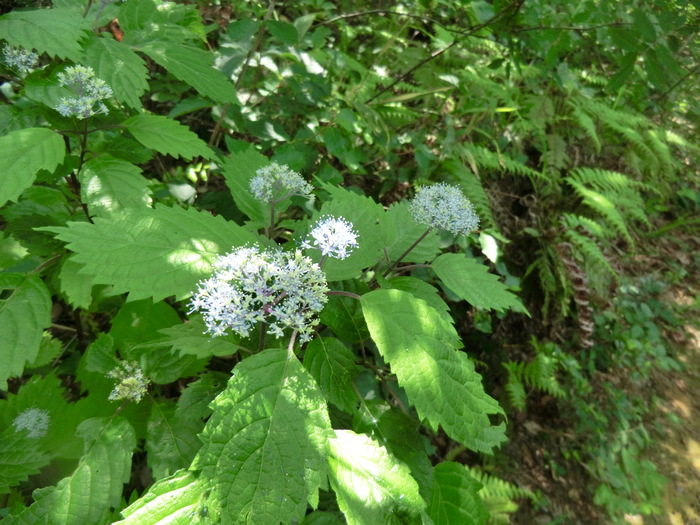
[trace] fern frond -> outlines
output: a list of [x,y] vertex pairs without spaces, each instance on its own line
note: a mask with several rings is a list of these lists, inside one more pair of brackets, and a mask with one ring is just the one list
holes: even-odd
[[526,406],[526,393],[523,381],[525,362],[520,362],[509,361],[507,362],[501,363],[508,372],[508,380],[505,386],[506,391],[508,395],[508,400],[513,407],[519,410],[524,410]]
[[601,143],[597,132],[595,123],[591,117],[577,105],[572,103],[572,115],[575,121],[583,130],[586,134],[593,142],[595,144],[596,152],[600,154],[601,148]]
[[486,473],[475,467],[465,466],[471,476],[484,486],[479,490],[479,495],[483,498],[491,498],[518,499],[527,498],[533,501],[536,499],[535,494],[529,490],[517,486],[512,483],[506,481]]
[[533,387],[545,391],[554,397],[561,398],[565,397],[566,393],[559,384],[556,378],[556,374],[559,367],[558,361],[542,352],[538,352],[534,360],[525,367],[525,381]]
[[498,228],[492,215],[491,204],[479,178],[472,170],[467,169],[465,165],[459,163],[454,160],[448,160],[441,166],[448,174],[459,182],[465,194],[473,204],[477,211],[481,219],[482,226]]
[[464,143],[459,146],[459,150],[462,155],[473,160],[473,165],[470,161],[472,167],[476,166],[479,170],[483,168],[490,170],[502,172],[505,171],[518,175],[535,178],[544,177],[541,173],[528,167],[523,163],[505,154],[498,152],[493,152],[484,147],[468,143]]
[[586,262],[587,266],[604,271],[609,276],[618,281],[619,277],[609,262],[596,242],[592,239],[579,233],[575,230],[567,230],[565,236],[570,243],[574,246],[575,250],[583,256]]

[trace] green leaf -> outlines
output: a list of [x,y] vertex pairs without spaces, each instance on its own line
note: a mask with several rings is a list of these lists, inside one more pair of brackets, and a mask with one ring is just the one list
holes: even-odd
[[175,403],[166,401],[153,403],[149,417],[145,447],[148,453],[147,460],[155,479],[160,479],[173,474],[180,469],[188,468],[202,444],[197,435],[204,427],[203,421],[198,418],[177,418],[175,412]]
[[425,301],[431,307],[441,314],[446,322],[453,323],[449,307],[442,298],[438,289],[424,281],[413,277],[404,276],[406,277],[395,277],[380,283],[383,288],[392,289],[396,289],[411,293],[412,295]]
[[306,349],[303,363],[317,382],[326,398],[340,408],[349,413],[354,412],[359,401],[358,395],[353,384],[355,376],[359,373],[360,367],[356,363],[356,356],[340,340],[333,338],[316,338],[309,343]]
[[63,161],[65,153],[65,145],[62,137],[53,131],[45,128],[29,128],[11,132],[4,136],[0,137],[0,207],[8,201],[17,201],[20,194],[34,182],[37,172],[42,169],[52,171]]
[[[329,327],[338,338],[346,342],[357,343],[367,339],[369,335],[359,301],[355,298],[334,294],[329,296],[329,300],[320,315],[321,322]],[[364,283],[358,280],[348,280],[334,283],[333,291],[345,291],[360,295],[369,291],[369,287]]]
[[286,22],[284,22],[273,20],[267,20],[265,23],[267,29],[271,35],[284,44],[293,45],[297,44],[299,40],[299,34],[295,26]]
[[[382,232],[383,244],[386,248],[390,260],[394,261],[406,251],[428,228],[424,225],[418,224],[413,218],[405,201],[391,205],[380,225]],[[440,250],[440,239],[435,231],[431,231],[427,236],[402,259],[403,262],[424,263],[432,260]]]
[[625,83],[634,70],[634,68],[637,58],[637,53],[633,51],[624,55],[620,61],[620,65],[618,71],[610,78],[606,87],[610,92],[617,92]]
[[205,496],[210,487],[198,479],[196,474],[186,471],[180,471],[170,477],[156,482],[144,496],[125,509],[120,513],[126,518],[113,524],[116,525],[161,525],[165,524],[174,525],[190,525],[200,520],[196,518],[207,516],[207,510]]
[[324,398],[311,376],[295,357],[283,349],[269,349],[246,359],[237,365],[226,389],[212,404],[214,411],[201,437],[204,445],[192,467],[200,469],[212,488],[222,510],[223,521],[227,523],[290,523],[305,516],[307,501],[315,508],[318,503],[318,489],[325,477],[325,466],[323,462],[331,429]]
[[384,447],[367,435],[355,433],[349,430],[335,430],[335,438],[330,440],[330,451],[328,459],[331,486],[336,494],[338,505],[345,515],[348,525],[382,524],[390,522],[390,519],[405,518],[418,515],[426,505],[419,493],[418,484],[411,476],[409,468],[398,460]]
[[216,157],[214,152],[194,133],[186,126],[176,121],[160,115],[140,114],[126,120],[122,124],[140,143],[163,154],[169,154],[175,157],[179,156],[188,160],[199,156],[209,159]]
[[45,53],[52,57],[66,58],[79,63],[84,55],[79,42],[88,34],[90,29],[88,23],[81,16],[79,11],[63,8],[48,9],[30,10],[14,10],[0,17],[0,35],[12,45],[30,50],[35,49],[39,54]]
[[428,510],[428,514],[435,525],[484,525],[489,523],[490,514],[478,493],[482,486],[479,482],[470,476],[464,466],[453,462],[445,462],[437,465],[434,470],[434,482],[432,496]]
[[221,103],[238,103],[233,83],[224,77],[222,73],[212,67],[214,55],[212,53],[189,46],[157,41],[143,46],[141,50],[176,77],[190,85],[202,95]]
[[[383,207],[372,199],[340,187],[324,183],[321,187],[330,194],[331,200],[325,201],[319,212],[315,213],[310,223],[310,228],[318,218],[326,216],[342,217],[351,222],[354,230],[358,232],[358,247],[353,250],[349,257],[343,260],[330,258],[325,261],[323,268],[329,281],[340,281],[357,277],[362,269],[373,266],[381,256],[381,239],[378,225],[384,214]],[[320,260],[320,250],[307,250],[306,254],[316,261]]]
[[43,331],[51,325],[51,296],[44,282],[35,274],[30,275],[1,273],[0,278],[0,292],[10,290],[9,297],[0,300],[0,325],[2,332],[0,339],[0,390],[6,390],[8,378],[22,375],[26,363],[31,363],[36,359],[41,343]]
[[420,418],[425,419],[435,431],[441,425],[449,436],[475,451],[490,453],[492,448],[505,441],[505,425],[491,426],[489,414],[504,414],[498,403],[484,392],[480,376],[465,353],[455,350],[460,341],[454,327],[424,301],[399,290],[378,290],[365,295],[361,299],[364,313],[371,334],[382,356],[390,365]]
[[430,265],[443,283],[447,287],[461,298],[467,301],[475,307],[500,311],[511,309],[517,312],[528,313],[517,296],[508,290],[505,285],[501,283],[496,275],[489,273],[487,267],[473,259],[469,259],[464,254],[448,253],[440,256]]
[[148,207],[151,202],[151,192],[148,181],[141,174],[141,169],[129,162],[106,155],[91,159],[85,163],[80,173],[81,193],[83,201],[94,216],[107,217],[128,208]]
[[129,480],[131,469],[131,456],[137,442],[132,427],[125,419],[118,417],[112,420],[88,419],[78,427],[78,433],[86,442],[85,453],[73,474],[59,482],[57,486],[40,489],[34,492],[35,502],[15,516],[10,516],[4,520],[2,524],[15,525],[25,525],[43,523],[54,525],[74,525],[80,523],[102,523],[108,515],[110,507],[120,506],[123,484]]
[[148,88],[148,73],[145,62],[127,46],[110,38],[99,38],[92,36],[85,47],[86,54],[83,64],[93,68],[97,77],[105,81],[112,89],[116,99],[134,109],[142,109],[140,98]]
[[270,160],[258,152],[253,144],[238,140],[225,140],[231,156],[224,160],[222,171],[233,198],[238,208],[252,220],[257,222],[269,224],[269,206],[264,214],[264,209],[260,201],[256,200],[253,196],[250,189],[250,182],[258,170],[270,164]]
[[204,358],[216,356],[229,356],[237,353],[239,348],[232,335],[216,337],[206,334],[206,325],[200,316],[195,315],[190,317],[189,322],[176,325],[160,331],[165,337],[147,344],[152,347],[169,347],[183,355],[193,355],[199,358]]
[[152,297],[156,302],[174,294],[179,300],[188,297],[195,288],[198,281],[208,277],[213,272],[212,263],[218,254],[228,252],[232,246],[241,246],[256,240],[252,233],[235,224],[205,212],[175,207],[158,206],[154,209],[126,210],[119,220],[95,219],[93,224],[82,222],[69,222],[67,227],[54,227],[46,229],[57,234],[57,238],[68,243],[68,247],[75,252],[75,261],[84,265],[84,273],[93,277],[93,283],[114,285],[113,294],[129,292],[129,300],[135,300]]
[[61,266],[58,276],[60,284],[60,290],[67,298],[70,305],[76,308],[88,309],[92,301],[92,289],[93,285],[90,279],[78,273],[83,269],[83,265],[79,264],[74,260],[74,256],[70,256],[65,258]]
[[31,475],[37,474],[42,468],[49,464],[50,458],[46,452],[37,448],[36,440],[28,437],[26,432],[16,432],[13,427],[9,425],[0,435],[0,494],[8,494],[11,488],[17,486]]

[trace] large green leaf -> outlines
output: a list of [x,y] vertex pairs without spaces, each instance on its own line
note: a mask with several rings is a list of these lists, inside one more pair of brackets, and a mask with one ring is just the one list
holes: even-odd
[[53,131],[45,128],[28,128],[11,132],[4,136],[0,137],[0,207],[8,201],[16,201],[20,194],[34,182],[37,172],[42,169],[52,171],[62,162],[65,154],[65,144],[61,136]]
[[130,118],[122,123],[140,143],[163,154],[168,154],[174,157],[179,156],[188,160],[199,156],[210,159],[215,156],[214,152],[194,133],[186,126],[164,116],[147,114],[141,114]]
[[451,462],[437,464],[434,470],[434,482],[430,504],[428,508],[428,514],[433,521],[434,525],[484,525],[489,523],[490,514],[478,493],[482,486],[478,481],[471,477],[463,465]]
[[238,140],[227,139],[226,142],[230,155],[223,163],[223,174],[232,196],[238,208],[252,220],[259,222],[265,221],[269,225],[269,207],[263,208],[262,203],[254,198],[250,189],[250,182],[258,170],[270,164],[270,160],[258,152],[253,144]]
[[198,518],[208,515],[205,496],[208,490],[208,486],[197,479],[196,474],[182,470],[168,478],[156,482],[145,495],[120,513],[126,518],[113,524],[116,525],[187,525],[199,522]]
[[312,375],[328,400],[349,413],[353,413],[359,400],[353,384],[354,378],[359,372],[359,367],[356,363],[356,357],[342,342],[334,338],[319,338],[313,340],[308,344],[304,357],[304,365]]
[[153,403],[151,410],[148,423],[145,447],[148,453],[148,464],[155,479],[160,479],[173,474],[178,470],[188,467],[201,446],[201,442],[197,436],[204,426],[203,421],[197,417],[183,418],[176,417],[175,410],[175,403],[169,400]]
[[88,419],[78,427],[78,433],[86,442],[85,453],[72,475],[60,481],[56,487],[49,487],[37,490],[33,494],[35,502],[17,515],[6,518],[2,524],[15,525],[46,524],[57,525],[94,524],[103,523],[108,515],[110,507],[120,506],[123,484],[129,479],[131,470],[131,456],[136,444],[134,432],[130,424],[124,418],[116,418],[112,420]]
[[12,426],[8,426],[0,435],[0,494],[8,494],[11,488],[18,485],[30,476],[38,473],[40,469],[48,465],[50,461],[50,457],[47,453],[36,446],[36,440],[26,436],[24,432],[16,432]]
[[382,356],[389,364],[421,418],[426,420],[435,431],[441,425],[449,436],[476,451],[490,453],[493,448],[506,440],[504,433],[506,425],[491,426],[489,414],[504,414],[496,401],[484,392],[480,376],[465,353],[455,350],[460,343],[454,327],[445,320],[443,316],[422,300],[400,290],[378,290],[365,295],[361,299],[364,313],[371,334]]
[[135,109],[140,109],[142,106],[140,98],[148,88],[147,78],[148,74],[145,62],[127,46],[111,38],[99,38],[92,36],[85,47],[86,53],[84,65],[92,67],[97,77],[105,81],[112,89],[116,99]]
[[226,389],[212,404],[214,411],[201,437],[204,445],[193,465],[207,478],[222,509],[222,521],[226,523],[291,523],[304,517],[308,502],[315,508],[318,503],[318,489],[325,477],[325,457],[331,430],[325,400],[310,374],[293,355],[282,349],[269,349],[246,359],[237,365]]
[[36,275],[31,275],[0,273],[0,292],[9,290],[11,294],[6,298],[0,299],[0,338],[0,390],[7,390],[7,378],[22,375],[26,363],[34,362],[40,347],[43,330],[49,327],[51,323],[51,296],[43,281]]
[[440,256],[430,265],[444,285],[460,297],[476,307],[486,309],[494,309],[501,312],[512,308],[515,312],[528,313],[517,296],[508,290],[505,285],[501,283],[496,275],[489,273],[487,267],[473,259],[467,258],[464,254],[448,253]]
[[[383,239],[383,246],[385,246],[390,260],[395,261],[429,228],[418,223],[413,219],[406,202],[395,203],[390,207],[380,225]],[[428,235],[403,258],[402,262],[424,263],[432,260],[440,250],[440,239],[435,231],[431,231]]]
[[174,294],[179,300],[190,295],[199,280],[206,278],[212,273],[212,263],[216,256],[230,251],[232,247],[256,242],[255,236],[236,224],[204,212],[176,207],[157,206],[154,210],[149,208],[127,210],[116,220],[96,218],[93,224],[82,222],[71,222],[65,227],[54,227],[46,229],[58,234],[57,238],[68,243],[68,247],[75,252],[74,261],[84,265],[84,272],[92,277],[95,284],[113,284],[115,294],[129,292],[129,299],[134,300],[153,297],[155,302]]
[[141,174],[141,169],[127,161],[106,155],[94,158],[85,163],[80,173],[81,193],[83,201],[88,207],[92,215],[106,217],[114,213],[120,212],[127,208],[148,207],[151,201],[151,192],[148,181]]
[[45,53],[52,57],[67,58],[76,62],[80,62],[83,52],[79,42],[89,33],[89,26],[78,10],[63,8],[31,10],[14,10],[0,17],[0,36],[15,47],[22,47],[28,50],[34,49],[40,53]]
[[330,481],[339,505],[349,525],[360,525],[389,523],[391,518],[417,516],[424,508],[425,504],[419,493],[418,485],[411,475],[409,468],[398,460],[384,447],[367,435],[355,433],[349,430],[335,430],[335,438],[331,439],[328,461],[330,473]]
[[193,87],[202,95],[221,103],[236,103],[237,99],[233,83],[225,78],[222,73],[212,67],[214,54],[189,46],[169,42],[155,41],[142,47],[141,50],[176,77]]

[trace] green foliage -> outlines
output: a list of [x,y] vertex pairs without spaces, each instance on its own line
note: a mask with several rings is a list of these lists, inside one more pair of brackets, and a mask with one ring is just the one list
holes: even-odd
[[[576,306],[579,320],[585,317],[572,266],[590,277],[591,293],[616,285],[615,248],[635,249],[641,236],[689,172],[698,149],[683,133],[694,111],[681,76],[695,61],[689,12],[668,5],[573,3],[532,1],[525,4],[410,2],[400,11],[377,12],[368,4],[303,1],[295,5],[242,3],[231,18],[227,6],[148,0],[107,1],[56,0],[50,8],[15,8],[0,17],[0,43],[36,52],[40,60],[25,71],[8,53],[1,60],[3,105],[0,110],[0,385],[0,491],[7,523],[441,523],[497,523],[513,510],[513,499],[531,494],[442,458],[455,442],[478,454],[491,454],[506,441],[506,416],[473,364],[483,353],[471,329],[532,315],[535,326],[554,326]],[[656,366],[672,367],[648,310],[628,307],[625,324],[614,314],[597,318],[617,339],[605,341],[615,348],[614,358],[593,345],[575,358],[543,342],[530,362],[509,363],[511,404],[523,407],[527,387],[544,390],[586,415],[601,439],[612,435],[616,448],[600,448],[593,470],[601,484],[596,500],[613,514],[633,511],[639,500],[655,511],[660,477],[639,456],[645,436],[639,434],[631,448],[601,410],[565,395],[562,371],[582,392],[593,387],[588,371],[616,366],[636,367],[645,381]],[[244,290],[264,303],[245,332],[234,321],[250,305],[223,286],[208,289],[205,280],[226,267],[225,253],[252,248],[283,251],[293,262],[287,273],[315,269],[325,279],[309,341],[270,323],[270,314],[302,290],[266,282]],[[414,220],[407,202],[418,185],[445,180],[460,186],[481,216],[481,239],[432,230]],[[314,187],[311,195],[261,203],[251,193],[251,179],[274,161],[297,172]],[[312,246],[319,222],[332,216],[350,221],[358,238],[347,259],[335,259]],[[84,84],[75,92],[61,81],[69,66],[88,66],[112,91],[97,102]],[[65,98],[77,96],[89,111],[66,111]],[[638,414],[616,396],[626,427]],[[215,315],[227,315],[227,333],[212,330]],[[519,275],[538,276],[535,292]],[[106,30],[117,17],[124,35]],[[647,486],[625,478],[649,475]],[[261,272],[246,266],[246,280]],[[280,312],[287,321],[299,312]]]

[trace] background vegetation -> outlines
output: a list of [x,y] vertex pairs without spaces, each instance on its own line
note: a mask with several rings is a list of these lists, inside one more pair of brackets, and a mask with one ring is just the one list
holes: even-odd
[[[658,417],[658,385],[695,365],[668,344],[674,334],[681,343],[698,310],[698,1],[163,2],[153,0],[1,4],[0,40],[40,56],[32,71],[22,71],[5,57],[0,111],[0,500],[8,523],[618,523],[631,515],[663,516],[669,473],[648,448],[674,426],[674,415]],[[348,441],[330,453],[330,485],[323,469],[302,464],[301,485],[323,470],[323,478],[310,493],[228,478],[221,472],[230,452],[214,450],[237,428],[228,426],[226,406],[255,413],[226,387],[234,367],[243,375],[268,355],[273,366],[274,345],[257,354],[257,339],[218,342],[203,334],[202,320],[188,314],[187,297],[210,270],[213,256],[249,242],[297,243],[320,212],[342,214],[360,229],[361,252],[350,266],[326,266],[333,289],[363,296],[362,303],[335,296],[322,315],[323,352],[312,343],[296,348],[297,376],[318,383],[301,402],[311,415],[317,394],[329,403],[313,432],[335,431],[335,444]],[[466,376],[476,380],[473,427],[462,419],[450,427],[447,399],[405,379],[390,345],[402,336],[378,327],[384,305],[419,299]],[[481,230],[467,237],[438,233],[393,283],[373,291],[382,260],[394,261],[422,230],[406,229],[401,205],[419,186],[439,180],[460,186],[481,216]],[[316,188],[316,203],[297,198],[265,241],[261,234],[267,216],[248,195],[246,183],[272,160],[302,174]],[[89,120],[62,115],[56,109],[68,94],[58,75],[75,64],[91,67],[114,94]],[[149,375],[149,394],[138,404],[107,400],[116,382],[107,376],[122,360],[137,362]],[[47,435],[37,438],[16,419],[33,408],[51,414]],[[379,466],[379,479],[343,468],[343,460]]]

